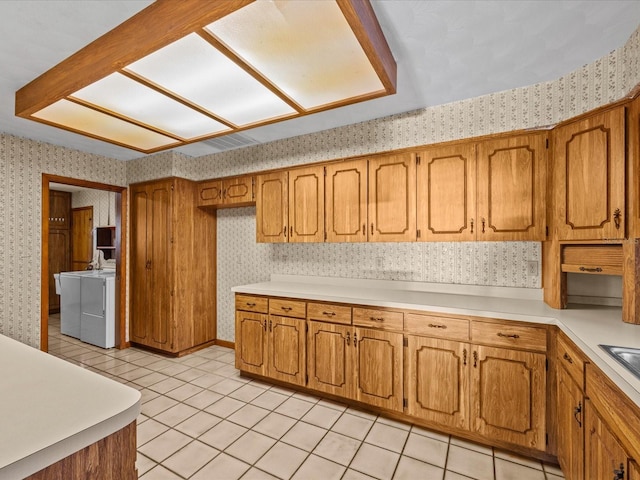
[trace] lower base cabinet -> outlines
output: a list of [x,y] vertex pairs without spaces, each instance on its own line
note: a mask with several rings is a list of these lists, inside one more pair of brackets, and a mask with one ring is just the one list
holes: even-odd
[[564,368],[560,367],[557,372],[557,404],[558,458],[560,465],[567,480],[584,480],[584,475],[584,392],[573,380],[570,375]]
[[586,459],[585,470],[585,479],[626,479],[631,477],[627,476],[629,469],[630,459],[625,450],[607,426],[598,415],[590,401],[586,400],[585,425],[585,430],[586,434],[585,443],[585,455]]
[[545,451],[546,393],[546,358],[543,354],[509,349],[473,345],[468,343],[451,341],[409,335],[407,358],[407,413],[440,425],[473,431],[487,437],[537,450]]
[[306,373],[305,364],[306,354],[305,321],[296,319],[249,312],[239,311],[236,314],[236,367],[240,370],[272,378],[297,385],[306,385]]
[[403,337],[401,333],[390,332],[314,321],[310,321],[308,336],[309,353],[308,358],[309,388],[355,400],[391,410],[403,411],[403,380],[402,376],[403,354]]

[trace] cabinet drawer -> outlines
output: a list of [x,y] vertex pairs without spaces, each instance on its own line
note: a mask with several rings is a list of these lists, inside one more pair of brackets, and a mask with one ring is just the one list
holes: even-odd
[[546,329],[533,327],[479,322],[474,321],[471,325],[471,338],[474,343],[511,347],[531,350],[546,351],[547,334]]
[[585,362],[582,354],[578,352],[568,340],[564,338],[564,334],[559,334],[557,338],[557,364],[563,366],[579,387],[584,391],[584,370]]
[[403,313],[399,312],[387,311],[374,309],[354,308],[353,311],[353,324],[355,325],[393,330],[403,330]]
[[314,320],[327,321],[332,323],[347,324],[351,324],[351,307],[347,306],[317,303],[309,303],[307,307],[307,318],[310,320]]
[[269,314],[274,315],[298,318],[306,318],[306,302],[302,301],[284,300],[271,298],[269,301]]
[[254,312],[259,313],[268,313],[268,299],[264,297],[260,297],[245,295],[236,294],[235,301],[235,309],[238,310]]
[[448,338],[456,340],[469,341],[469,320],[460,318],[452,318],[418,314],[408,313],[405,318],[405,331],[408,333],[426,335],[433,337],[444,338]]

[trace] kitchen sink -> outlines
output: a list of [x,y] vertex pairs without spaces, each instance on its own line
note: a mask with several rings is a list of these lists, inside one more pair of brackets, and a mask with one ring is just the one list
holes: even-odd
[[628,370],[640,379],[640,348],[633,348],[605,345],[598,345]]

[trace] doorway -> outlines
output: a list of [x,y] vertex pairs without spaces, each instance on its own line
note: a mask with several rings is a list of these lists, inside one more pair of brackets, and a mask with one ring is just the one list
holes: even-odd
[[42,174],[41,259],[41,312],[40,347],[42,351],[48,351],[48,336],[50,283],[54,280],[49,271],[50,187],[52,183],[104,191],[113,193],[115,201],[115,243],[114,247],[116,271],[115,282],[115,318],[116,330],[115,334],[116,348],[124,348],[128,347],[126,340],[126,281],[127,277],[126,264],[126,237],[127,187],[105,184],[48,174]]

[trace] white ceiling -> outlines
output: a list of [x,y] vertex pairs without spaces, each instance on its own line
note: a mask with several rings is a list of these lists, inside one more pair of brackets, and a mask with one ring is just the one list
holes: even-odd
[[[395,95],[242,132],[250,140],[261,143],[318,131],[421,108],[555,79],[601,57],[623,45],[640,23],[640,0],[520,0],[516,1],[442,0],[370,0],[398,65],[398,87]],[[139,158],[140,153],[14,116],[14,91],[153,2],[146,0],[0,0],[0,131],[123,160]],[[188,155],[197,156],[218,152],[222,149],[201,142],[176,149]]]

